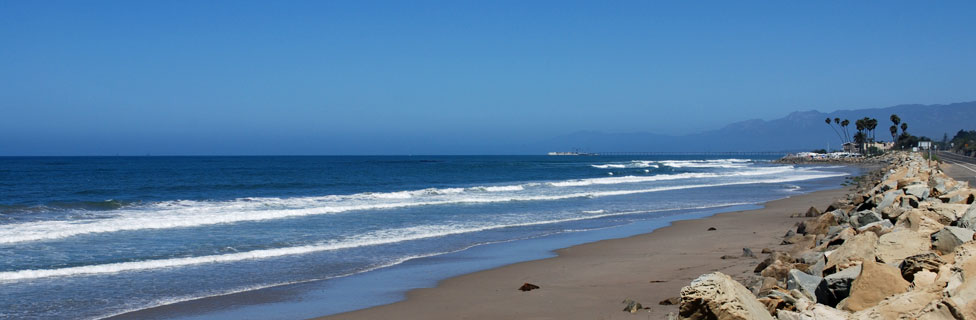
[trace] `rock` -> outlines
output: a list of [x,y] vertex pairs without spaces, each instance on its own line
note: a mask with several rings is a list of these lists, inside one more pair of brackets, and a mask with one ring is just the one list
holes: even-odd
[[899,217],[895,227],[904,227],[920,233],[929,234],[939,231],[944,227],[944,224],[938,221],[939,218],[932,212],[925,210],[914,209]]
[[933,250],[934,249],[938,250],[944,253],[950,253],[958,246],[966,242],[973,240],[974,231],[968,229],[957,227],[947,226],[941,230],[932,234],[931,237]]
[[826,283],[823,278],[805,273],[795,269],[789,271],[787,283],[787,290],[798,290],[808,298],[814,302],[825,303],[832,303],[833,298],[829,291]]
[[912,275],[912,280],[911,282],[914,288],[925,288],[936,284],[936,280],[938,276],[938,274],[934,272],[926,270],[922,270]]
[[900,229],[900,230],[885,234],[880,237],[876,249],[876,255],[877,259],[885,263],[896,263],[908,257],[913,256],[919,253],[928,251],[931,246],[931,242],[925,234],[920,233],[906,229]]
[[828,206],[825,210],[825,212],[830,212],[838,210],[844,211],[842,210],[845,208],[851,207],[851,204],[847,202],[839,200],[836,200]]
[[822,304],[815,304],[803,310],[792,311],[788,310],[780,310],[777,314],[777,318],[781,320],[825,320],[846,319],[849,315],[848,313]]
[[921,271],[928,271],[938,273],[941,266],[947,263],[937,255],[935,253],[927,252],[928,253],[918,254],[904,258],[899,266],[900,271],[904,279],[908,281],[913,281],[914,274],[915,274]]
[[904,196],[900,198],[900,208],[903,209],[907,209],[918,208],[920,204],[919,203],[918,199],[914,196]]
[[627,312],[634,313],[644,308],[643,307],[640,303],[639,303],[633,300],[627,299],[622,302],[626,305],[623,311]]
[[949,193],[941,195],[937,198],[946,203],[955,204],[972,204],[976,198],[976,190],[970,189],[958,189],[960,190],[950,191]]
[[540,287],[536,285],[528,283],[523,283],[523,285],[518,289],[524,292],[527,291],[536,290],[534,289],[539,289]]
[[970,205],[960,204],[955,204],[935,203],[927,209],[933,212],[944,218],[946,221],[953,222],[959,220],[964,217],[968,209],[970,209]]
[[763,248],[761,252],[763,254],[768,254],[774,252],[769,248]]
[[[881,301],[875,306],[857,312],[850,316],[851,319],[921,319],[925,309],[929,306],[930,303],[940,298],[938,292],[932,292],[921,290],[908,292],[898,294]],[[943,319],[955,319],[951,317]]]
[[810,207],[807,211],[806,210],[805,217],[817,217],[821,215],[821,212],[817,209],[815,207]]
[[787,232],[784,236],[784,238],[788,238],[793,236],[797,234],[794,232],[795,231],[791,229],[787,231]]
[[717,272],[703,275],[692,281],[690,285],[681,289],[681,304],[679,308],[679,319],[708,319],[737,320],[760,319],[773,319],[767,311],[765,306],[756,299],[748,289],[723,273]]
[[891,231],[895,226],[888,220],[880,220],[882,221],[873,222],[869,224],[862,226],[857,229],[858,233],[869,232],[874,232],[876,235],[881,236]]
[[779,288],[779,283],[776,278],[770,277],[762,277],[761,283],[756,291],[758,296],[764,296],[773,290]]
[[883,219],[880,214],[870,210],[866,210],[864,211],[860,211],[851,216],[850,223],[853,227],[857,228],[874,222],[880,221]]
[[788,253],[775,251],[771,253],[768,257],[758,264],[754,271],[755,273],[759,273],[772,264],[778,261],[782,261],[788,263],[792,263],[794,260]]
[[926,184],[913,184],[907,186],[903,189],[905,193],[909,195],[913,195],[919,198],[919,199],[923,199],[929,197],[931,190]]
[[976,243],[970,242],[956,248],[954,255],[954,265],[951,271],[951,275],[943,293],[949,297],[943,301],[948,306],[955,310],[965,319],[976,319]]
[[826,234],[830,226],[834,226],[838,224],[834,215],[822,215],[814,219],[810,219],[800,224],[797,228],[797,233],[806,235],[809,234]]
[[901,190],[892,190],[894,191],[889,191],[885,193],[882,199],[878,205],[879,208],[886,208],[892,206],[898,198],[904,194]]
[[833,210],[833,211],[829,211],[829,214],[833,215],[838,224],[847,224],[849,221],[850,217],[845,210]]
[[787,308],[789,304],[781,298],[777,297],[764,297],[757,300],[764,305],[766,309],[771,315],[775,315],[779,309],[783,309]]
[[710,227],[706,230],[709,231],[714,231],[718,229],[714,227]]
[[793,264],[787,263],[781,261],[777,261],[770,265],[760,272],[760,275],[767,277],[771,277],[776,279],[779,281],[786,281],[789,271],[793,268]]
[[736,259],[740,258],[738,256],[730,255],[724,255],[719,258],[725,260],[732,259]]
[[856,235],[827,256],[827,263],[824,271],[836,269],[837,270],[844,269],[844,265],[859,261],[875,261],[876,246],[879,239],[876,234],[869,232]]
[[750,248],[743,248],[742,251],[743,249],[742,257],[753,258],[757,258],[757,257],[752,251]]
[[971,205],[963,215],[957,222],[959,227],[961,227],[976,231],[976,203]]
[[824,279],[827,286],[836,300],[840,300],[848,297],[850,292],[851,285],[860,273],[862,267],[859,265],[848,268],[836,273],[826,276]]
[[874,306],[889,296],[902,293],[907,292],[910,284],[902,278],[900,271],[893,267],[871,261],[866,261],[862,263],[862,269],[859,275],[852,283],[850,293],[844,306],[845,310],[856,311],[863,310]]
[[670,297],[659,302],[659,305],[675,305],[679,304],[681,300],[680,299],[679,297]]

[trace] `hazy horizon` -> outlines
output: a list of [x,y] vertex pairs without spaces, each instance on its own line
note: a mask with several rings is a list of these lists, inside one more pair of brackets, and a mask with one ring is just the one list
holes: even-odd
[[0,1],[0,71],[0,155],[236,155],[511,154],[541,140],[581,131],[619,133],[636,132],[681,135],[716,129],[740,120],[781,118],[794,111],[880,108],[905,104],[943,104],[976,100],[971,90],[976,78],[976,62],[969,57],[975,48],[976,24],[968,15],[976,6],[969,2],[938,3],[892,2],[882,6],[852,3],[793,3],[497,2],[493,3],[417,2],[122,2],[26,2]]

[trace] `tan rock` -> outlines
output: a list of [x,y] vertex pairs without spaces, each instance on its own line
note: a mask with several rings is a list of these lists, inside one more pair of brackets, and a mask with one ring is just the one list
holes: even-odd
[[850,294],[846,301],[844,308],[851,311],[859,311],[870,308],[876,305],[887,297],[897,294],[907,292],[910,284],[903,279],[898,269],[890,266],[871,261],[865,261],[862,265],[862,269],[860,275],[853,281]]
[[749,290],[728,276],[720,272],[716,272],[700,276],[681,290],[681,304],[679,308],[679,319],[705,319],[728,320],[773,319],[764,305],[757,300]]
[[839,265],[844,264],[848,264],[855,261],[874,261],[876,253],[876,247],[879,239],[877,235],[871,232],[867,232],[855,236],[846,242],[837,249],[833,251],[828,255],[825,270],[837,270]]
[[958,246],[954,252],[954,257],[955,261],[952,270],[952,275],[948,282],[944,292],[948,295],[948,304],[956,307],[960,313],[968,319],[976,319],[976,243],[972,242]]
[[930,234],[940,230],[946,225],[940,222],[939,221],[940,217],[934,213],[926,210],[918,209],[913,209],[900,216],[896,224],[896,228],[905,228],[925,234]]
[[797,232],[803,234],[826,234],[830,226],[834,226],[838,224],[834,215],[821,215],[814,219],[810,219],[805,221],[798,227]]
[[931,243],[928,235],[906,229],[900,230],[885,234],[879,238],[876,255],[879,260],[886,263],[894,263],[899,262],[907,257],[926,252],[930,249]]
[[927,291],[922,290],[916,291],[901,293],[888,298],[882,301],[875,306],[857,312],[850,316],[850,319],[915,319],[933,302],[937,303],[941,296],[937,291]]
[[793,268],[793,263],[785,263],[781,261],[776,261],[767,267],[759,273],[764,277],[769,277],[785,282],[788,276],[789,270]]

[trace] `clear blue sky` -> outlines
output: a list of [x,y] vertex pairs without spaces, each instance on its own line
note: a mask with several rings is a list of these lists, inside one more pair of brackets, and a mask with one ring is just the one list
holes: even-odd
[[797,109],[828,111],[912,103],[932,104],[976,100],[976,2],[744,1],[633,1],[435,1],[36,1],[0,0],[0,155],[225,154],[505,153],[514,146],[582,130],[680,134],[715,128],[732,121],[777,118]]

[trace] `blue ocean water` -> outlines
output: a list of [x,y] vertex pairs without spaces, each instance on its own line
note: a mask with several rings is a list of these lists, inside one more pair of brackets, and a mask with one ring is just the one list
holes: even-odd
[[[362,275],[410,261],[522,239],[581,234],[669,215],[691,215],[782,198],[838,182],[856,168],[779,165],[764,159],[729,159],[712,157],[505,156],[380,157],[0,157],[0,304],[0,319],[98,318],[176,302],[319,280],[353,280]],[[348,311],[340,305],[322,308],[331,312]]]

